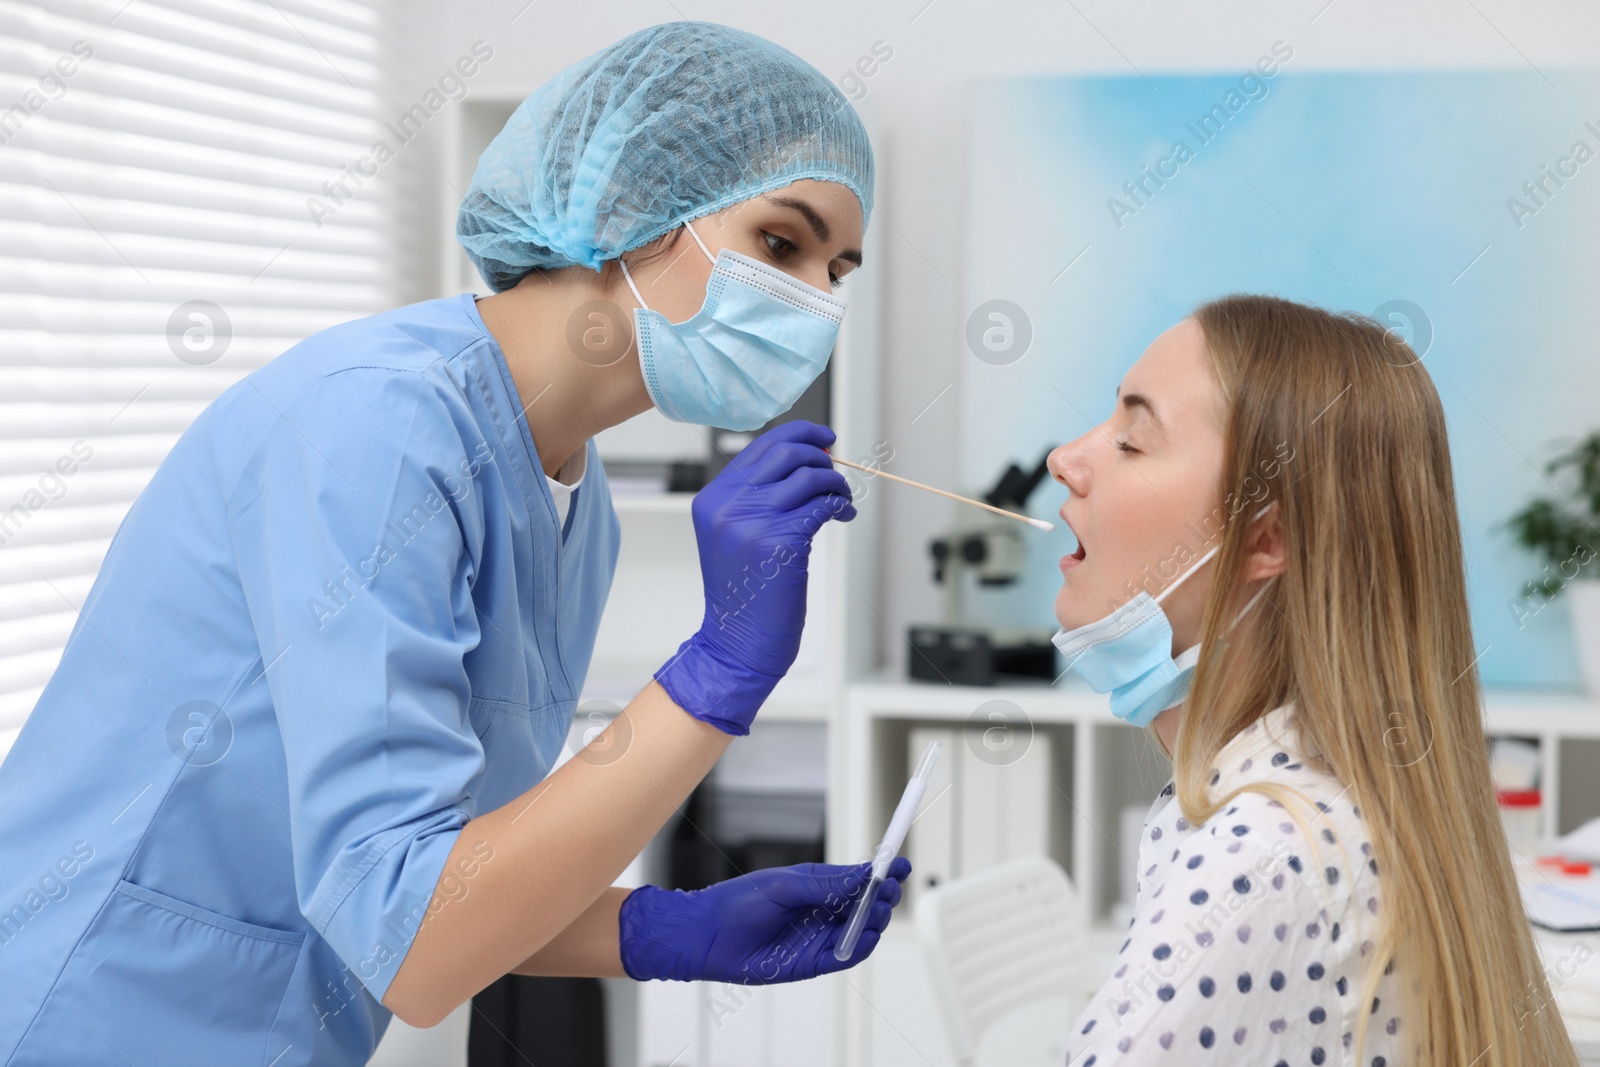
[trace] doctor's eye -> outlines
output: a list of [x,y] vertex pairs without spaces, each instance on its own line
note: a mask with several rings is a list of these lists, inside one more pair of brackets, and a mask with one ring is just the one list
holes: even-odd
[[768,245],[769,253],[780,261],[786,259],[800,251],[797,245],[785,238],[765,231],[761,231]]
[[[762,235],[766,241],[770,254],[777,262],[782,263],[801,251],[795,243],[783,237],[763,230]],[[830,288],[837,289],[842,283],[842,277],[831,270],[829,274]]]

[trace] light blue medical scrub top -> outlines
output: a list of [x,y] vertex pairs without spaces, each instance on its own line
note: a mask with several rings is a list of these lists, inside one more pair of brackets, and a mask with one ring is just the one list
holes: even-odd
[[[504,358],[467,293],[344,323],[308,338],[227,389],[180,438],[117,530],[54,674],[0,769],[0,1064],[21,1065],[364,1065],[392,1017],[380,1004],[431,901],[463,824],[520,796],[547,774],[565,741],[616,562],[620,530],[595,445],[562,528]],[[449,872],[447,908],[495,858],[480,845]]]

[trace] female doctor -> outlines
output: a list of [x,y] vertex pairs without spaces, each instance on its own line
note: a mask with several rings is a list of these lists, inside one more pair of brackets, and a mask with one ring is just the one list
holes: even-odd
[[814,423],[788,423],[757,439],[696,497],[692,508],[706,593],[706,620],[588,751],[549,773],[568,731],[617,557],[618,525],[592,435],[654,405],[675,420],[752,430],[785,411],[826,364],[844,307],[828,288],[856,264],[872,191],[871,150],[856,114],[821,73],[767,41],[720,26],[685,21],[638,32],[567,69],[525,101],[484,155],[459,215],[458,235],[497,295],[430,300],[319,332],[229,388],[185,432],[119,527],[55,672],[0,774],[0,1063],[364,1064],[393,1014],[427,1027],[505,973],[760,983],[804,979],[864,959],[887,923],[909,865],[898,862],[852,958],[840,965],[831,952],[865,868],[815,864],[761,871],[695,892],[610,886],[738,734],[794,660],[803,625],[809,538],[824,520],[853,518],[849,489],[824,452],[834,435]]

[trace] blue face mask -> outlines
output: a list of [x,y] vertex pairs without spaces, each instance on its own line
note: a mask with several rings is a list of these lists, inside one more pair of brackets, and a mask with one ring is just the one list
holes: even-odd
[[633,313],[642,372],[653,403],[669,419],[733,430],[755,430],[788,410],[822,372],[833,349],[845,308],[843,301],[756,260],[723,247],[714,259],[691,225],[684,224],[713,266],[701,311],[683,323],[675,324],[646,306],[623,261],[619,260],[626,281],[641,306]]
[[[1200,651],[1199,643],[1181,652],[1175,661],[1171,654],[1173,636],[1168,619],[1158,604],[1215,554],[1220,544],[1207,552],[1154,599],[1144,590],[1103,619],[1055,635],[1052,641],[1065,658],[1067,669],[1075,670],[1097,693],[1111,693],[1112,715],[1138,727],[1148,726],[1161,712],[1182,702],[1187,694]],[[1265,585],[1235,618],[1229,629],[1254,607],[1265,591]],[[1255,514],[1257,519],[1271,507],[1270,503]]]

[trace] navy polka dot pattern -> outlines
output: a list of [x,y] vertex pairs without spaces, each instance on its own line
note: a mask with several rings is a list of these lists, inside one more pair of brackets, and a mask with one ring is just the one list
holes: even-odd
[[[1110,976],[1068,1032],[1066,1067],[1099,1067],[1201,1063],[1338,1064],[1342,1067],[1413,1067],[1398,1014],[1400,967],[1388,960],[1373,996],[1362,999],[1383,922],[1381,883],[1356,800],[1337,779],[1319,769],[1297,737],[1293,707],[1285,705],[1248,727],[1224,746],[1208,779],[1211,798],[1223,797],[1249,782],[1277,782],[1305,795],[1292,814],[1277,800],[1255,792],[1240,792],[1206,823],[1191,826],[1182,816],[1170,780],[1154,801],[1141,839],[1136,910]],[[1369,1020],[1366,1041],[1357,1060],[1354,1033],[1364,1016]]]

